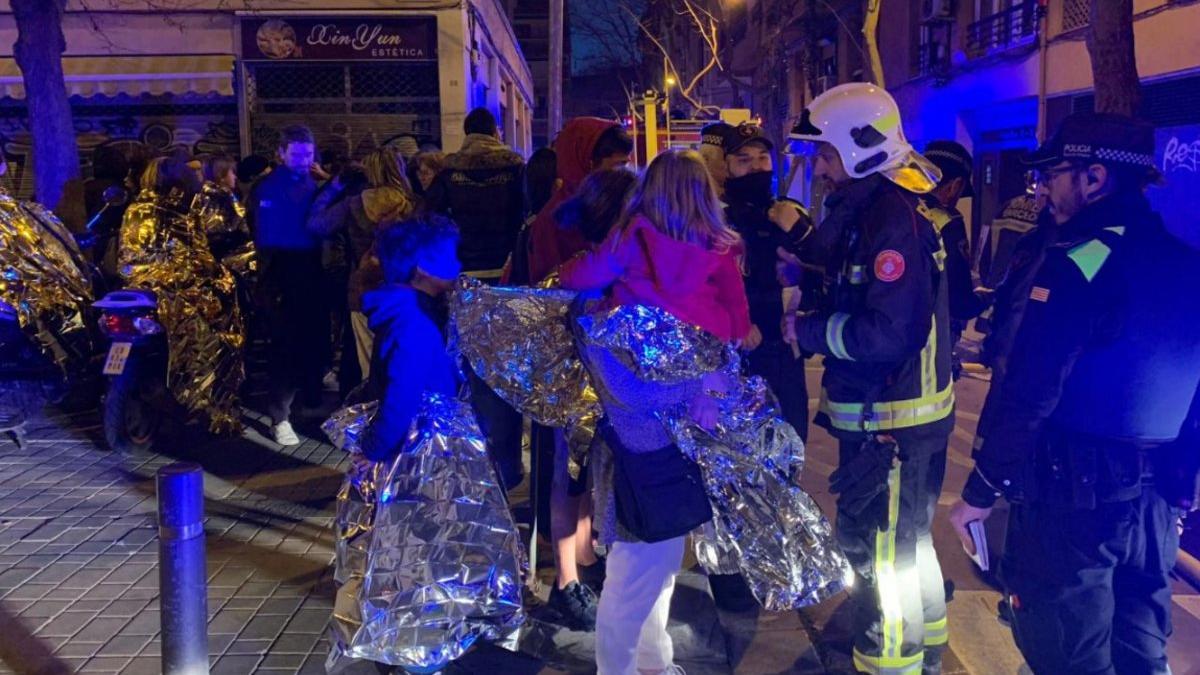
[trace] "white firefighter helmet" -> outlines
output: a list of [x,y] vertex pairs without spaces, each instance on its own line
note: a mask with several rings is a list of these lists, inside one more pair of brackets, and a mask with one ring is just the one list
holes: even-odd
[[880,173],[900,186],[917,193],[928,193],[940,182],[941,172],[934,164],[915,151],[906,139],[902,128],[899,109],[894,99],[885,89],[869,83],[848,83],[833,88],[816,97],[806,108],[789,135],[794,140],[829,143],[837,150],[847,173],[853,178],[863,178],[873,173]]

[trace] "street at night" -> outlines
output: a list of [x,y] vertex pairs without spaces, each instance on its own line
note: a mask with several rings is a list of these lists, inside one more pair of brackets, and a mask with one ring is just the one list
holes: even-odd
[[1200,675],[1200,299],[1200,0],[0,0],[0,674],[689,675]]

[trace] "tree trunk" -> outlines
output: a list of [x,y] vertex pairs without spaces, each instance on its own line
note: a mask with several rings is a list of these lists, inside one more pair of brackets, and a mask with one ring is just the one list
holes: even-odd
[[67,182],[79,176],[79,158],[70,106],[65,85],[62,62],[65,43],[61,22],[66,0],[11,0],[11,6],[18,29],[18,38],[14,46],[14,56],[23,76],[32,137],[32,164],[36,199],[52,209],[57,206]]
[[548,97],[548,119],[547,138],[551,142],[561,129],[563,122],[563,103],[562,90],[564,75],[564,0],[550,0],[549,18],[550,42],[549,50]]
[[1090,55],[1094,84],[1094,111],[1100,113],[1116,113],[1133,116],[1138,113],[1141,102],[1140,86],[1136,63],[1133,23],[1133,0],[1093,0],[1091,8],[1091,26],[1087,36],[1087,47]]

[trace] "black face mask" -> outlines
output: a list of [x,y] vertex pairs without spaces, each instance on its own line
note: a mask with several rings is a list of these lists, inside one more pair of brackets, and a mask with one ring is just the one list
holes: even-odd
[[727,179],[725,183],[725,192],[726,200],[730,203],[746,203],[764,206],[769,206],[773,199],[772,190],[773,172],[767,171],[758,171],[739,177]]

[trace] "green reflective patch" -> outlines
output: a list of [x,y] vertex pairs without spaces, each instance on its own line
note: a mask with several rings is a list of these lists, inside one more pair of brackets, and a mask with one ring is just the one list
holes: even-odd
[[1107,231],[1112,232],[1118,235],[1123,236],[1126,228],[1123,226],[1115,226],[1111,227],[1103,228]]
[[1073,248],[1068,252],[1068,256],[1079,268],[1087,281],[1091,282],[1111,253],[1111,248],[1098,240],[1091,240]]

